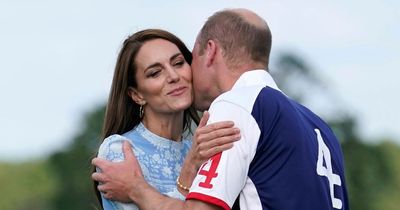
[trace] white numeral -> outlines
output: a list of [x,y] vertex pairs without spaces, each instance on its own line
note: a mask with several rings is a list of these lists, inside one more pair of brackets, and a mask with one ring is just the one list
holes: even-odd
[[[333,173],[332,169],[331,158],[331,154],[329,149],[325,144],[319,130],[315,129],[316,135],[317,133],[318,145],[318,157],[317,166],[316,170],[318,175],[327,177],[327,178],[329,182],[330,190],[330,194],[332,202],[333,207],[337,209],[341,209],[342,207],[342,201],[339,199],[334,197],[334,185],[336,185],[341,186],[341,179],[339,175]],[[325,160],[326,167],[322,164]]]

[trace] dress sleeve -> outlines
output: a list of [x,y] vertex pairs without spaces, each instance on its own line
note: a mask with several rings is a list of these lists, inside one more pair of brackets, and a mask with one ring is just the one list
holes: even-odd
[[[120,135],[115,134],[110,136],[105,139],[104,140],[99,149],[98,156],[100,158],[102,158],[108,160],[112,162],[119,162],[124,160],[124,156],[123,152],[122,147],[124,141],[127,140],[130,142],[127,138]],[[104,210],[139,210],[137,206],[135,204],[131,203],[123,203],[109,200],[105,198],[101,192],[101,196]],[[98,168],[96,170],[100,172],[102,171]]]
[[194,199],[199,200],[219,206],[225,209],[231,209],[236,199],[243,188],[246,182],[248,174],[249,166],[255,154],[260,133],[259,127],[249,111],[239,105],[225,101],[219,101],[209,108],[210,118],[208,123],[212,123],[220,121],[229,120],[234,121],[236,127],[240,129],[241,135],[241,139],[234,143],[233,148],[218,154],[212,157],[200,167],[197,175],[194,180],[189,193],[186,199]]

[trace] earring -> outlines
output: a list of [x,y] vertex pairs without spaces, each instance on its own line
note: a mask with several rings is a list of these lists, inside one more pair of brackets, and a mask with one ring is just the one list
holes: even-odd
[[139,117],[142,118],[143,118],[144,112],[143,105],[140,105],[139,112]]

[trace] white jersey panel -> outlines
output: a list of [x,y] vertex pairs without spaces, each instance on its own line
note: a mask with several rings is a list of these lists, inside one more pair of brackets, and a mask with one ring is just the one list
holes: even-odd
[[260,130],[254,118],[252,117],[251,112],[254,102],[257,97],[258,93],[263,87],[261,86],[255,86],[251,87],[239,88],[223,94],[214,101],[210,108],[210,118],[208,123],[212,123],[220,121],[229,120],[233,121],[236,127],[240,128],[242,138],[238,141],[234,143],[234,147],[231,149],[213,157],[201,167],[192,185],[187,199],[199,199],[222,207],[228,209],[232,207],[239,194],[247,183],[249,166],[255,154],[260,134]]
[[259,196],[255,186],[251,179],[249,178],[247,178],[245,187],[244,188],[240,194],[240,209],[247,210],[262,210],[262,204]]

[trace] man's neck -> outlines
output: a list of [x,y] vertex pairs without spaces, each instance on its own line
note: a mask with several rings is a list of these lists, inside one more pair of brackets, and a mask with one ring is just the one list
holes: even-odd
[[258,68],[257,68],[253,65],[249,66],[251,65],[244,66],[246,65],[243,65],[239,67],[234,69],[228,69],[223,73],[225,74],[220,74],[220,76],[218,80],[219,82],[219,86],[221,93],[221,94],[228,91],[232,89],[234,85],[241,76],[243,74],[246,72],[256,69],[260,69]]

